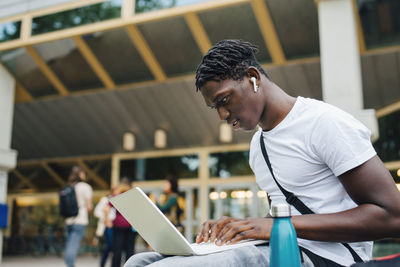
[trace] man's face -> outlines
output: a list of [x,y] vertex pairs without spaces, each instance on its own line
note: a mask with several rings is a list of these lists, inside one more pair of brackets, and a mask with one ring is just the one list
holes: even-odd
[[206,105],[217,110],[218,113],[221,120],[225,120],[235,129],[253,130],[257,125],[260,119],[262,112],[262,108],[259,94],[254,93],[249,77],[245,76],[242,80],[237,80],[227,79],[223,81],[215,82],[217,81],[209,81],[200,89],[205,101]]

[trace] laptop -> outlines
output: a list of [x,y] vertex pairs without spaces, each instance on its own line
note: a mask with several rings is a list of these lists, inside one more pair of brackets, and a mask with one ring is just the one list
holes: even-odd
[[168,219],[139,187],[135,187],[130,190],[111,198],[110,201],[113,205],[135,229],[140,235],[155,251],[165,255],[203,255],[240,247],[244,246],[261,244],[268,242],[265,240],[247,240],[235,244],[218,246],[213,242],[197,244],[196,243],[190,244]]

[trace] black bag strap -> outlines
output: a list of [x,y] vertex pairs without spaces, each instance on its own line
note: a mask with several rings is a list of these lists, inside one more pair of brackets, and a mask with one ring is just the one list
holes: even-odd
[[[278,187],[284,195],[288,204],[293,205],[300,213],[304,215],[307,214],[316,214],[307,206],[293,193],[289,191],[288,191],[282,187],[275,177],[266,149],[264,142],[263,133],[261,130],[260,139],[260,144],[262,153],[264,157],[266,163],[274,180]],[[340,243],[348,249],[352,256],[355,262],[364,262],[361,258],[348,243]]]

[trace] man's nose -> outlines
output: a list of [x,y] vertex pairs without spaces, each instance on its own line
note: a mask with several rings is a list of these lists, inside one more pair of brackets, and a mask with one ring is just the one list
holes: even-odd
[[229,115],[229,111],[226,108],[222,107],[218,107],[217,109],[219,116],[221,120],[226,120],[228,119],[230,114]]

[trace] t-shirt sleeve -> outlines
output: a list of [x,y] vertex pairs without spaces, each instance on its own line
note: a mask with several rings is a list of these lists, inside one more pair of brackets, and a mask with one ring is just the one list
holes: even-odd
[[370,138],[371,134],[370,130],[348,113],[339,110],[335,112],[326,112],[321,115],[318,120],[312,134],[312,147],[317,156],[331,169],[336,176],[340,175],[362,164],[374,156],[376,153],[372,145]]

